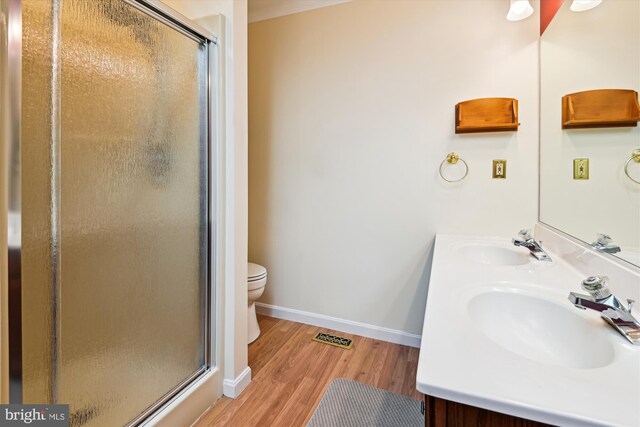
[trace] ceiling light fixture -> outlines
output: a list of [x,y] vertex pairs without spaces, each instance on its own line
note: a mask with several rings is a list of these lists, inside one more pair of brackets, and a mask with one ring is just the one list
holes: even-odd
[[580,12],[592,9],[602,3],[602,0],[573,0],[572,5],[571,3],[570,9],[575,12]]
[[510,21],[517,21],[522,20],[530,16],[533,12],[533,8],[529,2],[529,0],[510,0],[510,8],[506,18]]

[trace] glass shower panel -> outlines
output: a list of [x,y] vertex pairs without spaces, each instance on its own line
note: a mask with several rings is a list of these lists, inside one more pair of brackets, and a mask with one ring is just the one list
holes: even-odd
[[52,127],[53,103],[52,88],[53,40],[53,3],[48,1],[28,0],[22,4],[22,44],[22,123],[21,127],[22,231],[22,393],[24,403],[36,403],[53,402],[53,347],[55,308],[52,294],[54,270],[52,260],[53,245],[51,220],[52,216],[51,178],[52,162]]
[[[31,93],[37,111],[24,111],[25,127],[34,135],[23,135],[23,147],[37,151],[33,164],[23,163],[23,212],[33,209],[35,218],[24,220],[32,226],[35,243],[30,259],[25,249],[23,271],[38,271],[23,287],[33,289],[23,295],[23,316],[25,341],[23,362],[34,365],[23,373],[24,402],[70,403],[72,426],[113,426],[126,424],[188,378],[205,368],[205,322],[207,270],[207,171],[206,152],[207,46],[122,0],[24,0],[23,21],[26,57],[31,57],[35,68],[24,65],[23,94]],[[31,174],[39,189],[35,196],[24,180]],[[28,334],[38,332],[37,340]]]

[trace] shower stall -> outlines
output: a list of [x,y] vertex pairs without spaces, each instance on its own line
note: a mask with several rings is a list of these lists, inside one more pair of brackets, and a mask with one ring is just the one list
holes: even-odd
[[212,345],[214,319],[211,278],[212,255],[210,193],[214,126],[215,36],[154,0],[0,0],[0,80],[1,88],[0,181],[0,262],[3,374],[3,403],[69,404],[71,426],[111,426],[140,424],[213,368]]

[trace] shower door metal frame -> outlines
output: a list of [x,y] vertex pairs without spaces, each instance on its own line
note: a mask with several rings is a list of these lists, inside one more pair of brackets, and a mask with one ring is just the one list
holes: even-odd
[[[21,218],[21,164],[20,160],[21,144],[22,32],[22,0],[0,0],[0,35],[4,35],[0,48],[0,223],[0,311],[1,338],[0,347],[0,371],[3,379],[0,385],[0,403],[22,403],[22,301],[21,257],[22,251],[20,222],[12,221],[9,214],[14,218]],[[201,181],[204,185],[204,191],[201,215],[205,223],[204,237],[207,253],[201,268],[201,300],[203,317],[202,324],[204,335],[204,366],[185,379],[134,419],[127,425],[136,425],[144,422],[197,379],[209,372],[216,364],[212,325],[212,312],[216,287],[210,269],[216,253],[215,243],[215,224],[211,214],[217,211],[213,191],[216,186],[213,181],[212,166],[218,163],[211,157],[217,153],[217,143],[212,114],[216,110],[217,82],[217,57],[218,41],[215,35],[157,0],[120,0],[203,45],[205,50],[205,75],[206,93],[204,119],[201,123],[201,152],[200,163],[203,170]],[[17,236],[9,245],[9,235]],[[55,298],[56,290],[52,288],[51,297]]]
[[0,171],[2,175],[0,193],[0,217],[3,221],[0,242],[0,250],[3,258],[0,268],[5,267],[6,271],[0,271],[0,286],[2,293],[0,312],[2,316],[2,358],[2,389],[0,393],[2,403],[22,401],[22,340],[21,309],[21,257],[22,253],[21,222],[14,220],[21,217],[21,118],[22,54],[22,7],[21,0],[0,0],[0,17],[3,35],[0,56],[0,84],[2,88],[0,131]]

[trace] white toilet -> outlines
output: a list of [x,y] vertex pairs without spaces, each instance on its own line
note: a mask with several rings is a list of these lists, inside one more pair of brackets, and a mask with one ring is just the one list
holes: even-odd
[[248,289],[248,344],[254,341],[260,336],[260,330],[257,319],[255,307],[255,301],[262,296],[265,287],[267,282],[267,272],[266,268],[260,265],[248,262],[248,267],[247,281]]

